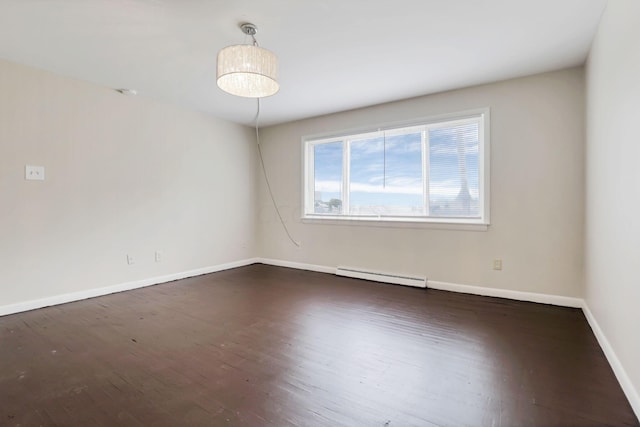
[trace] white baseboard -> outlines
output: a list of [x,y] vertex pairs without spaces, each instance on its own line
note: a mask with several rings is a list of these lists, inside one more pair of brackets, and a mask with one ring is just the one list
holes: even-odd
[[290,268],[311,271],[331,274],[335,274],[337,268],[333,267],[323,266],[311,264],[301,263],[282,260],[277,259],[263,258],[258,258],[257,262],[263,264]]
[[584,302],[582,309],[589,324],[613,371],[637,418],[640,419],[640,395],[634,386],[617,356],[613,348],[606,337],[585,301]]
[[[427,288],[479,295],[497,297],[516,300],[549,304],[574,308],[583,308],[583,300],[579,298],[509,290],[476,286],[456,284],[447,282],[435,281],[429,279],[427,282]],[[291,268],[332,274],[336,274],[336,267],[323,266],[319,265],[300,263],[282,260],[265,258],[258,258],[258,262],[264,264]]]
[[384,283],[415,287],[422,288],[426,288],[427,279],[423,276],[412,276],[390,272],[386,272],[374,270],[364,269],[358,267],[338,266],[335,273],[336,275],[373,281]]
[[18,303],[0,306],[0,316],[12,314],[65,303],[106,295],[113,293],[136,289],[144,287],[211,273],[257,263],[260,261],[256,258],[253,258],[212,266],[161,276],[92,289],[52,296],[39,299],[26,301]]
[[575,308],[583,308],[583,300],[579,298],[547,294],[518,291],[494,288],[458,284],[446,282],[427,280],[427,287],[433,289],[485,296],[496,297],[522,301],[533,302]]

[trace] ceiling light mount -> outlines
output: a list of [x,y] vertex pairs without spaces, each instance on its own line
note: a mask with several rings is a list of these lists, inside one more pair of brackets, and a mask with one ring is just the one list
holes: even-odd
[[266,49],[259,47],[256,39],[257,27],[251,23],[244,23],[239,26],[243,33],[252,37],[253,44],[234,45],[223,48],[218,54],[217,61],[217,85],[224,91],[233,95],[244,97],[259,98],[270,96],[278,92],[279,86],[277,79],[277,58],[275,54]]
[[254,24],[250,23],[243,23],[239,26],[244,34],[252,36],[255,36],[257,32],[257,28]]

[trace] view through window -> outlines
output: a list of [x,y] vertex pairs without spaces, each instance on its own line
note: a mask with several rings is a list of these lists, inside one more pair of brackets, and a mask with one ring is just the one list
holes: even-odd
[[332,137],[305,140],[305,216],[315,218],[336,218],[428,221],[435,220],[442,222],[448,218],[456,222],[487,223],[485,194],[489,183],[485,179],[488,166],[485,162],[487,111],[468,116],[421,124]]

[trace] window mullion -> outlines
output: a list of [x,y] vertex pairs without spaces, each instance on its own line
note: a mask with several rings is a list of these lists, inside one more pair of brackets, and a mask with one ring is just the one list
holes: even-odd
[[488,220],[485,216],[487,211],[485,204],[487,201],[485,193],[487,190],[488,182],[485,182],[485,168],[487,163],[485,160],[485,118],[484,114],[477,119],[478,127],[478,176],[479,184],[478,188],[479,192],[478,197],[480,215],[483,221]]
[[423,199],[424,213],[426,217],[430,216],[430,206],[429,202],[430,198],[429,187],[429,174],[430,170],[429,165],[429,134],[428,127],[425,127],[422,133],[422,152],[423,186]]
[[305,146],[305,157],[304,162],[308,172],[305,176],[305,199],[304,203],[305,213],[314,213],[315,209],[314,210],[315,180],[314,144],[306,143]]
[[343,142],[343,168],[342,197],[342,215],[350,215],[350,199],[349,195],[350,183],[350,139],[345,139]]

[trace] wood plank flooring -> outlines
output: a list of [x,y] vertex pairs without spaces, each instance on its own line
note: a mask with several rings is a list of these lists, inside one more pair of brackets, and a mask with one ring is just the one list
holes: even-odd
[[639,425],[581,311],[553,306],[395,286],[259,264],[170,283],[0,318],[0,425],[15,426],[553,426]]

